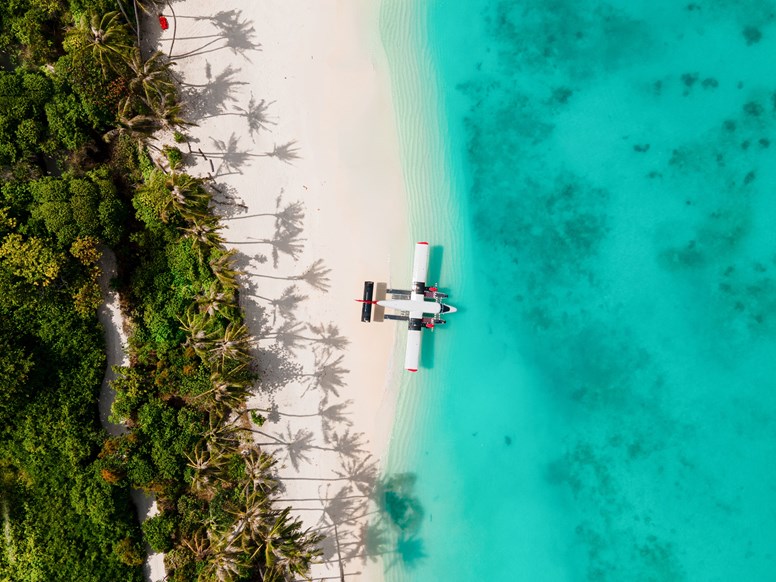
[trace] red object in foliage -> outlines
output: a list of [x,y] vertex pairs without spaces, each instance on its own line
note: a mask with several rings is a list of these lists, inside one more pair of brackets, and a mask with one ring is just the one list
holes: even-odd
[[169,25],[168,21],[166,17],[162,15],[159,15],[159,22],[162,30],[164,31],[168,30],[169,26]]

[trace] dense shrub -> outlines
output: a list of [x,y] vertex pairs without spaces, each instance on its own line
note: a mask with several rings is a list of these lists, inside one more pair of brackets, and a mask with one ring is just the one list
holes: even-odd
[[87,113],[82,106],[80,100],[73,94],[57,94],[52,100],[45,105],[45,110],[50,133],[60,147],[66,150],[77,150],[89,143],[90,135],[86,129],[89,125]]
[[0,4],[0,22],[4,23],[0,29],[0,51],[8,52],[27,62],[39,64],[52,60],[58,52],[58,38],[61,33],[61,18],[64,6],[59,0],[16,0],[11,2],[4,2]]
[[170,516],[164,513],[161,513],[145,521],[142,525],[143,532],[148,543],[155,552],[166,552],[172,549],[173,545],[172,535],[176,528],[175,520]]
[[0,496],[5,507],[4,541],[16,549],[13,562],[0,551],[0,579],[19,581],[59,580],[100,581],[142,581],[139,525],[122,481],[126,482],[124,465],[119,456],[98,459],[105,436],[99,424],[96,402],[105,368],[103,337],[94,312],[101,299],[97,279],[98,243],[119,244],[126,228],[126,205],[113,183],[109,169],[100,166],[103,124],[114,120],[88,98],[88,91],[100,91],[99,84],[89,86],[87,70],[81,85],[61,74],[73,60],[60,64],[62,34],[72,23],[64,0],[15,0],[0,3],[0,50],[11,55],[18,66],[13,71],[0,70],[0,235]]
[[79,237],[95,237],[109,244],[116,244],[123,235],[126,214],[125,205],[118,197],[115,187],[109,178],[107,169],[99,168],[88,173],[82,178],[77,178],[71,173],[64,174],[61,178],[47,177],[30,182],[29,187],[36,204],[32,211],[32,217],[44,224],[48,233],[57,239],[61,248],[69,247]]

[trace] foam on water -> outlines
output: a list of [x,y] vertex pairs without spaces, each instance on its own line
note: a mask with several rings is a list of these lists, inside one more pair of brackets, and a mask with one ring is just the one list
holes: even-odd
[[776,169],[776,5],[772,2],[598,2],[582,0],[441,0],[415,3],[385,0],[382,9],[383,39],[390,62],[414,236],[436,243],[430,280],[441,282],[461,310],[424,345],[424,370],[403,382],[386,474],[403,529],[387,527],[389,540],[383,543],[388,580],[566,580],[776,580],[776,464]]

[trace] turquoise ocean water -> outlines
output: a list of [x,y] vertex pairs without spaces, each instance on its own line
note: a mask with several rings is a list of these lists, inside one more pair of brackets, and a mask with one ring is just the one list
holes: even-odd
[[383,0],[381,28],[391,68],[411,208],[413,237],[434,243],[430,281],[439,281],[460,308],[447,327],[424,339],[424,369],[402,383],[386,475],[397,522],[390,541],[376,541],[385,557],[387,581],[776,581],[776,8],[769,0],[666,1],[512,0]]

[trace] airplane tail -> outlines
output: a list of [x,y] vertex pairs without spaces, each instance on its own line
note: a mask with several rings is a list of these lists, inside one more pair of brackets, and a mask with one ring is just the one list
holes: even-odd
[[362,307],[361,322],[371,322],[371,316],[372,306],[377,302],[372,300],[374,288],[374,281],[365,281],[364,285],[363,298],[355,301],[362,303]]

